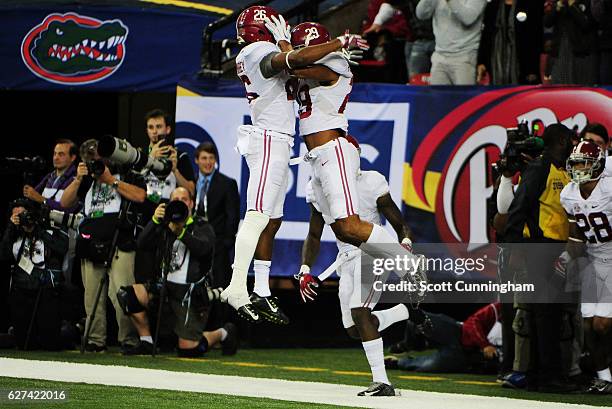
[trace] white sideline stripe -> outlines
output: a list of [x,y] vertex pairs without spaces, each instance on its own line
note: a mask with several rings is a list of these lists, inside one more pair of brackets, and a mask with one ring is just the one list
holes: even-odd
[[346,385],[247,377],[203,374],[118,366],[5,358],[0,358],[0,376],[7,377],[107,385],[208,393],[314,403],[356,407],[391,409],[403,409],[416,406],[429,409],[514,409],[518,407],[522,409],[599,408],[591,406],[483,396],[404,390],[401,397],[357,397],[356,395],[363,387]]

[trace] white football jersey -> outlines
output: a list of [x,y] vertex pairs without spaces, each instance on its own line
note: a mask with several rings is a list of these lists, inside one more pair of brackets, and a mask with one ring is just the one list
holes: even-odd
[[289,77],[284,70],[271,78],[264,78],[260,68],[260,63],[264,57],[272,53],[281,51],[277,45],[264,41],[260,41],[248,45],[241,50],[236,58],[236,64],[237,74],[246,88],[246,96],[249,102],[252,124],[260,129],[274,131],[293,136],[295,132],[295,116],[293,96],[288,90]]
[[336,52],[327,55],[315,63],[319,65],[323,65],[335,72],[340,76],[338,80],[333,86],[322,86],[319,81],[307,79],[299,79],[296,99],[299,105],[299,135],[304,136],[325,130],[340,129],[347,133],[348,123],[344,111],[352,88],[353,76],[347,61],[340,53]]
[[604,171],[604,176],[611,177],[612,177],[612,156],[606,156],[605,166]]
[[568,214],[573,216],[578,226],[583,232],[587,240],[587,253],[592,256],[599,257],[608,258],[612,257],[612,228],[610,224],[612,220],[612,177],[602,176],[588,198],[584,199],[580,193],[579,184],[572,182],[565,186],[560,195],[561,203]]
[[[377,225],[381,225],[381,219],[377,204],[377,199],[389,193],[389,186],[384,176],[376,171],[361,171],[357,180],[357,185],[359,196],[359,215],[360,219]],[[310,179],[306,188],[306,201],[314,206],[317,211],[321,212],[326,224],[332,224],[335,220],[327,212],[330,206],[321,205],[325,199],[321,197],[322,191],[313,187],[313,180]],[[338,250],[342,252],[356,249],[353,245],[337,240]]]

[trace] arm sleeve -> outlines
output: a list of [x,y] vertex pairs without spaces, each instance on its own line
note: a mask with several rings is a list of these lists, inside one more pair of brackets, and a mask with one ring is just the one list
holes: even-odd
[[502,176],[500,182],[497,194],[497,205],[498,213],[503,214],[507,214],[510,207],[514,198],[514,193],[513,189],[512,178]]
[[195,177],[193,167],[191,166],[191,162],[187,153],[185,152],[180,152],[177,167],[178,170],[185,179],[189,181],[195,181]]
[[416,11],[416,17],[421,20],[426,20],[432,18],[435,10],[437,0],[422,0],[417,4]]
[[381,25],[382,26],[392,18],[396,10],[388,3],[382,3],[374,19],[373,24]]
[[272,60],[276,54],[280,54],[277,52],[271,52],[262,58],[260,62],[259,67],[263,77],[267,79],[272,77],[283,71],[273,68],[272,64]]
[[464,323],[464,331],[469,332],[469,340],[472,345],[465,345],[468,346],[476,346],[481,349],[482,349],[490,345],[487,336],[496,321],[495,307],[492,303],[479,310],[468,318]]
[[540,162],[536,164],[531,163],[523,173],[521,181],[516,192],[508,213],[508,218],[505,237],[508,242],[520,242],[523,237],[523,230],[529,214],[538,204],[539,198],[545,186],[548,171],[544,171],[543,167]]
[[461,23],[466,26],[470,26],[476,22],[483,12],[486,5],[486,0],[469,0],[465,1],[465,5],[461,0],[448,0],[448,5],[451,10],[451,13],[458,18]]
[[205,257],[211,253],[214,247],[215,235],[210,225],[206,224],[201,225],[197,224],[192,228],[187,230],[181,239],[181,240],[186,246],[194,257],[199,258]]
[[164,226],[157,224],[150,220],[138,237],[137,242],[137,246],[139,249],[150,250],[154,250],[156,249],[162,234]]

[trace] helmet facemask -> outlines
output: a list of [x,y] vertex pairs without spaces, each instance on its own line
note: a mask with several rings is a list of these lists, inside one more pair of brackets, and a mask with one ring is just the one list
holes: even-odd
[[[601,176],[603,172],[602,163],[601,159],[595,159],[589,156],[578,153],[573,153],[568,160],[566,168],[569,175],[574,183],[582,184],[593,181],[598,180]],[[581,164],[583,165],[580,169],[576,166]]]

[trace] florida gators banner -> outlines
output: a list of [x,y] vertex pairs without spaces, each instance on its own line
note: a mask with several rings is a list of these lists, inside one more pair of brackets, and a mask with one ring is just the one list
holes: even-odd
[[2,66],[0,73],[0,88],[31,90],[49,89],[54,90],[74,89],[85,90],[140,91],[147,90],[173,92],[181,76],[199,70],[203,28],[219,16],[215,15],[153,8],[81,5],[77,6],[58,5],[10,7],[0,5],[0,59]]
[[[498,158],[506,143],[506,128],[516,127],[518,122],[527,121],[530,127],[536,121],[544,125],[560,122],[579,131],[589,122],[600,122],[612,131],[612,90],[607,88],[559,87],[521,87],[499,88],[465,87],[412,87],[384,84],[355,84],[345,112],[349,120],[349,133],[360,141],[363,170],[377,170],[387,177],[392,197],[400,207],[417,240],[426,243],[471,243],[481,245],[491,242],[492,236],[487,223],[487,201],[493,193],[491,166]],[[199,143],[211,140],[218,148],[220,171],[238,181],[242,198],[246,195],[249,168],[234,149],[237,126],[250,123],[249,109],[242,84],[236,81],[202,81],[186,78],[179,83],[177,94],[176,119],[176,140],[182,149],[192,152]],[[305,201],[305,187],[310,175],[309,164],[303,163],[292,167],[284,211],[283,224],[276,237],[271,274],[278,276],[292,275],[299,270],[302,244],[308,232],[309,209]],[[313,270],[317,274],[336,258],[336,249],[333,233],[326,227],[318,263]],[[293,156],[302,156],[307,152],[304,144],[297,135]],[[241,205],[242,216],[246,210],[244,199]]]

